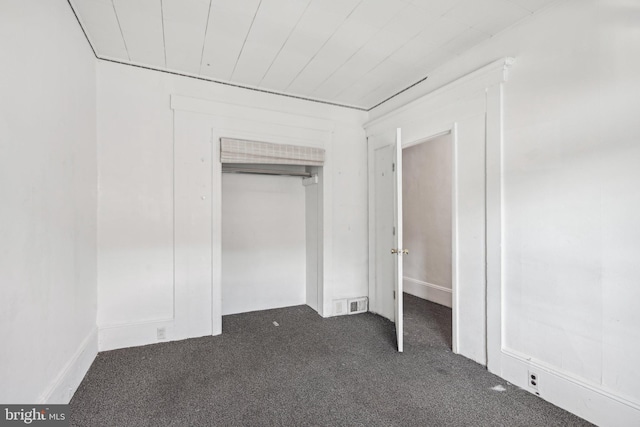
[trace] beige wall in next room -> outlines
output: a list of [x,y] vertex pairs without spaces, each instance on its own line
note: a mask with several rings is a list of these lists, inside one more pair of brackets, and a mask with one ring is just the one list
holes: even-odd
[[451,191],[452,163],[451,135],[444,135],[403,150],[403,216],[404,228],[403,233],[404,247],[410,249],[410,254],[404,258],[405,292],[451,307],[451,215],[452,195]]

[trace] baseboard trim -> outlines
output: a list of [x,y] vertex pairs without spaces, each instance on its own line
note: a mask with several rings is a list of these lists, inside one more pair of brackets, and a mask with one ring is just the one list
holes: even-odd
[[451,308],[452,306],[452,290],[441,286],[422,281],[408,277],[403,277],[403,290],[407,293],[426,300]]
[[[174,320],[162,320],[156,321],[137,322],[128,324],[123,324],[103,326],[99,327],[99,338],[98,347],[100,352],[123,348],[133,347],[175,340],[173,336]],[[165,339],[158,339],[158,328],[165,328]]]
[[640,425],[640,404],[623,398],[612,393],[595,384],[589,383],[541,362],[536,361],[516,351],[509,349],[502,349],[502,377],[508,381],[532,393],[537,394],[528,386],[528,371],[535,369],[538,379],[538,396],[549,402],[599,426],[623,427],[633,425]]
[[98,353],[98,330],[95,326],[82,342],[74,354],[39,399],[39,404],[68,404],[85,376]]
[[[177,327],[175,320],[162,320],[158,321],[152,321],[106,326],[99,327],[98,340],[98,348],[100,352],[124,348],[134,347],[171,341],[176,341],[186,339],[212,335],[210,325],[186,331],[182,328]],[[158,339],[158,328],[164,328],[165,337],[162,339]]]

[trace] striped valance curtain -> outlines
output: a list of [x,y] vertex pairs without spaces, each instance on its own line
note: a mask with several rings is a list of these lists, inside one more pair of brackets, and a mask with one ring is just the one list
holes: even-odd
[[278,164],[320,166],[324,164],[325,153],[324,149],[310,147],[262,142],[228,138],[221,138],[221,163],[228,163],[259,164]]

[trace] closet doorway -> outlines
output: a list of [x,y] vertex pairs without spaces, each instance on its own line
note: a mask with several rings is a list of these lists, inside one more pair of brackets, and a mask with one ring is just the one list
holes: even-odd
[[[300,305],[308,305],[318,312],[319,290],[319,263],[322,241],[320,237],[322,182],[322,166],[292,163],[323,163],[324,149],[313,149],[321,159],[314,159],[304,152],[286,160],[292,164],[267,163],[280,161],[291,152],[291,146],[262,142],[223,139],[221,147],[222,232],[221,237],[221,271],[222,315],[226,315]],[[264,163],[239,163],[239,161],[256,159]],[[251,150],[258,153],[257,157],[252,157]]]
[[418,141],[410,146],[403,148],[402,156],[403,246],[410,249],[409,255],[403,257],[403,287],[405,294],[404,298],[405,334],[408,341],[419,342],[427,338],[452,349],[452,294],[454,257],[453,246],[453,137],[450,132]]

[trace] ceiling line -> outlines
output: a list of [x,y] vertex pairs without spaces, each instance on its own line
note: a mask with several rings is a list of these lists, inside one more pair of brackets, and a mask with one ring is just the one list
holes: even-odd
[[85,37],[96,59],[98,59],[99,58],[93,45],[89,38],[87,33],[84,28],[76,12],[74,7],[71,3],[71,0],[66,0],[69,5]]
[[233,87],[259,92],[286,97],[307,101],[324,104],[367,112],[369,110],[364,107],[360,107],[328,101],[300,96],[292,94],[278,92],[265,89],[246,86],[230,82],[222,81],[204,77],[186,74],[174,71],[151,67],[110,58],[98,57],[96,58],[102,61],[114,63],[164,73],[208,82]]
[[111,59],[103,58],[98,55],[85,30],[83,25],[78,16],[70,0],[67,1],[94,55],[97,60],[131,66],[138,68],[170,74],[219,84],[227,86],[234,87],[275,95],[281,96],[329,105],[361,111],[368,112],[424,81],[430,76],[427,76],[373,106],[369,108],[352,106],[335,102],[326,101],[294,95],[276,92],[258,88],[254,88],[232,83],[201,77],[194,76],[166,70],[138,65]]
[[127,45],[119,19],[115,5],[114,0],[111,0],[112,5],[113,9],[120,32],[128,59],[131,61],[131,58],[128,49]]
[[210,0],[210,3],[207,18],[207,23],[205,28],[205,32],[203,40],[202,48],[200,65],[198,74],[201,74],[204,54],[207,37],[208,30],[210,21],[211,12],[212,4],[212,0]]
[[270,70],[277,59],[290,38],[293,33],[297,28],[299,24],[313,0],[309,0],[304,10],[300,16],[298,20],[291,30],[286,39],[274,57],[271,63],[263,75],[261,79],[258,83],[258,87],[260,85]]
[[164,19],[164,15],[163,0],[160,0],[161,16],[162,31],[163,39],[163,44],[164,62],[165,68],[167,65],[166,42],[165,33]]
[[334,31],[325,41],[315,53],[296,75],[283,90],[287,90],[298,78],[301,74],[309,65],[315,58],[318,54],[327,44],[333,37],[336,33],[342,26],[356,9],[361,5],[364,0],[360,0],[360,1],[349,13],[345,18],[340,25],[338,25]]
[[254,23],[262,2],[262,0],[260,0],[260,1],[257,7],[246,35],[239,53],[235,63],[230,78],[229,76],[230,81],[232,79],[236,69],[246,43]]
[[371,107],[366,110],[368,112],[388,101],[406,91],[419,84],[428,79],[428,75],[423,78],[392,95],[375,105]]

